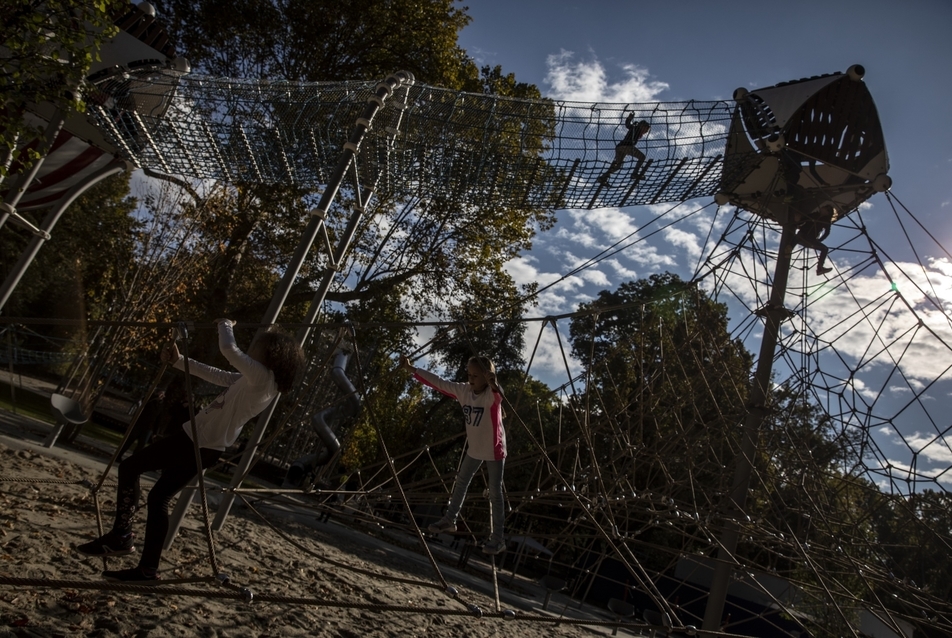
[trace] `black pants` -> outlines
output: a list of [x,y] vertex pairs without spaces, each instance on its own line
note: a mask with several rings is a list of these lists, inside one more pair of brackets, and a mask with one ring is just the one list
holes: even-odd
[[117,458],[121,462],[122,458],[127,451],[134,445],[137,452],[145,448],[152,436],[152,428],[147,424],[142,423],[140,417],[140,422],[135,425],[129,436],[117,454]]
[[[142,568],[158,570],[163,544],[169,528],[169,509],[174,498],[197,474],[193,442],[184,430],[180,429],[170,436],[137,451],[119,465],[116,517],[113,530],[121,535],[131,531],[134,515],[138,508],[140,496],[140,475],[146,472],[161,470],[161,476],[148,494],[146,532],[139,564]],[[202,468],[206,468],[214,464],[223,453],[218,450],[200,448]]]

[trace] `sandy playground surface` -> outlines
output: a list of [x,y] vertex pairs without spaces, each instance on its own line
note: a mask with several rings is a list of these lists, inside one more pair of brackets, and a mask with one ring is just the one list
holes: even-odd
[[[214,534],[216,555],[221,569],[238,588],[228,589],[215,582],[168,585],[162,587],[233,595],[245,587],[257,596],[250,604],[242,600],[142,591],[110,591],[68,586],[55,588],[0,584],[0,636],[121,636],[128,637],[201,636],[209,637],[322,636],[349,638],[396,636],[590,636],[611,634],[611,627],[555,623],[558,617],[611,621],[609,614],[586,606],[582,612],[557,593],[546,611],[541,610],[545,592],[535,583],[519,578],[510,587],[508,570],[499,572],[500,610],[515,610],[514,620],[498,616],[489,564],[480,556],[473,558],[464,572],[455,569],[457,554],[435,546],[439,569],[448,585],[460,591],[457,601],[444,592],[435,568],[417,543],[395,544],[337,522],[318,523],[312,515],[269,509],[266,516],[287,538],[281,536],[247,509],[235,507],[223,530]],[[88,488],[75,484],[16,482],[0,481],[0,578],[42,579],[101,584],[102,560],[79,555],[71,547],[96,536],[95,507]],[[0,476],[5,479],[54,479],[98,482],[104,465],[101,460],[74,452],[48,451],[32,442],[0,437]],[[163,555],[162,579],[206,577],[212,573],[201,510],[194,504],[172,549]],[[104,519],[111,522],[115,481],[109,481],[101,496]],[[326,604],[296,604],[261,600],[270,596],[322,600]],[[109,559],[110,570],[135,565],[137,555]],[[475,605],[486,612],[480,619],[466,605]],[[137,533],[143,534],[144,511],[137,520]],[[144,477],[143,498],[152,483]],[[618,635],[634,635],[633,631],[623,628]]]

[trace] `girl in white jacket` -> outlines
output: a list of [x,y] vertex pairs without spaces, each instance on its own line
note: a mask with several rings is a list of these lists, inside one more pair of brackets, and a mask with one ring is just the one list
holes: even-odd
[[[304,363],[304,352],[291,336],[280,332],[267,332],[257,339],[247,354],[239,349],[234,338],[232,320],[220,319],[217,323],[220,352],[239,372],[229,372],[192,360],[188,361],[190,374],[227,389],[195,416],[202,470],[214,464],[225,449],[235,442],[244,424],[263,410],[278,393],[290,390]],[[197,474],[191,422],[186,421],[179,430],[130,456],[118,466],[117,507],[113,529],[96,540],[77,546],[77,551],[90,556],[110,556],[134,553],[132,523],[139,504],[140,492],[139,477],[146,472],[161,470],[161,476],[149,492],[145,539],[139,565],[135,568],[102,572],[107,580],[143,583],[156,582],[162,548],[169,526],[169,508],[173,499]],[[184,371],[184,359],[173,342],[164,348],[161,355],[162,361]]]

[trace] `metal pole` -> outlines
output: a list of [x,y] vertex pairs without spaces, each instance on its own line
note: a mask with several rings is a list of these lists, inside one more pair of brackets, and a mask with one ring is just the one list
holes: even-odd
[[795,224],[788,222],[783,224],[770,301],[757,313],[765,317],[765,326],[757,366],[748,404],[748,410],[742,431],[741,452],[735,459],[735,470],[728,510],[724,514],[725,520],[702,627],[705,632],[719,630],[731,576],[733,562],[740,534],[738,519],[745,517],[745,506],[760,432],[766,413],[766,404],[780,325],[791,314],[783,307],[792,253],[795,243]]
[[3,169],[3,172],[0,172],[0,184],[1,186],[5,178],[5,174],[12,163],[13,156],[19,136],[15,135],[11,143],[12,147],[9,148],[5,147],[0,150],[0,165]]
[[15,213],[16,206],[29,187],[43,163],[52,145],[59,133],[65,121],[65,115],[60,111],[56,111],[45,132],[42,148],[42,156],[35,161],[32,166],[15,181],[7,193],[0,208],[0,229],[4,225],[11,214]]
[[[412,84],[413,76],[410,72],[401,71],[388,77],[376,87],[374,95],[369,98],[362,116],[358,118],[351,134],[344,146],[334,171],[305,231],[264,316],[261,323],[267,325],[275,322],[297,276],[350,167],[358,151],[361,140],[370,127],[374,117],[397,88],[405,84]],[[242,457],[235,470],[230,489],[238,487],[249,469],[280,396],[279,394],[259,417],[254,431],[249,439]],[[234,492],[229,491],[224,494],[212,526],[213,530],[221,530],[235,498]],[[310,318],[322,304],[331,283],[322,283],[307,314]],[[342,239],[338,246],[342,246],[345,251],[350,241],[348,237]],[[303,343],[306,333],[302,331],[297,336],[299,343]],[[181,523],[181,519],[170,521],[173,527]],[[329,279],[331,273],[327,274],[325,282]],[[339,247],[338,254],[343,255]]]
[[[71,188],[60,198],[55,206],[44,219],[40,229],[49,235],[68,206],[87,190],[109,176],[128,169],[130,165],[122,161],[114,161],[91,175],[87,179]],[[0,311],[2,309],[14,290],[33,261],[46,239],[42,236],[36,235],[21,254],[17,262],[0,287]]]

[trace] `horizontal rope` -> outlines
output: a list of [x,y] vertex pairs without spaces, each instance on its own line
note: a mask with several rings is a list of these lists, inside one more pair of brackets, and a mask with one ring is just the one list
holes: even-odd
[[[138,585],[108,582],[99,583],[86,581],[18,578],[0,576],[0,585],[57,589],[108,591],[169,596],[177,596],[239,601],[247,603],[262,602],[281,604],[314,606],[371,611],[383,613],[396,613],[500,619],[568,625],[620,627],[662,631],[667,631],[668,627],[640,623],[570,618],[531,614],[520,614],[514,610],[488,611],[474,605],[467,609],[451,609],[439,607],[419,607],[404,605],[334,601],[321,598],[257,594],[248,589],[240,591],[202,591],[190,588],[172,587],[160,584],[150,585]],[[718,632],[708,632],[712,636],[737,636],[737,634]],[[674,627],[673,631],[686,630],[682,627]]]

